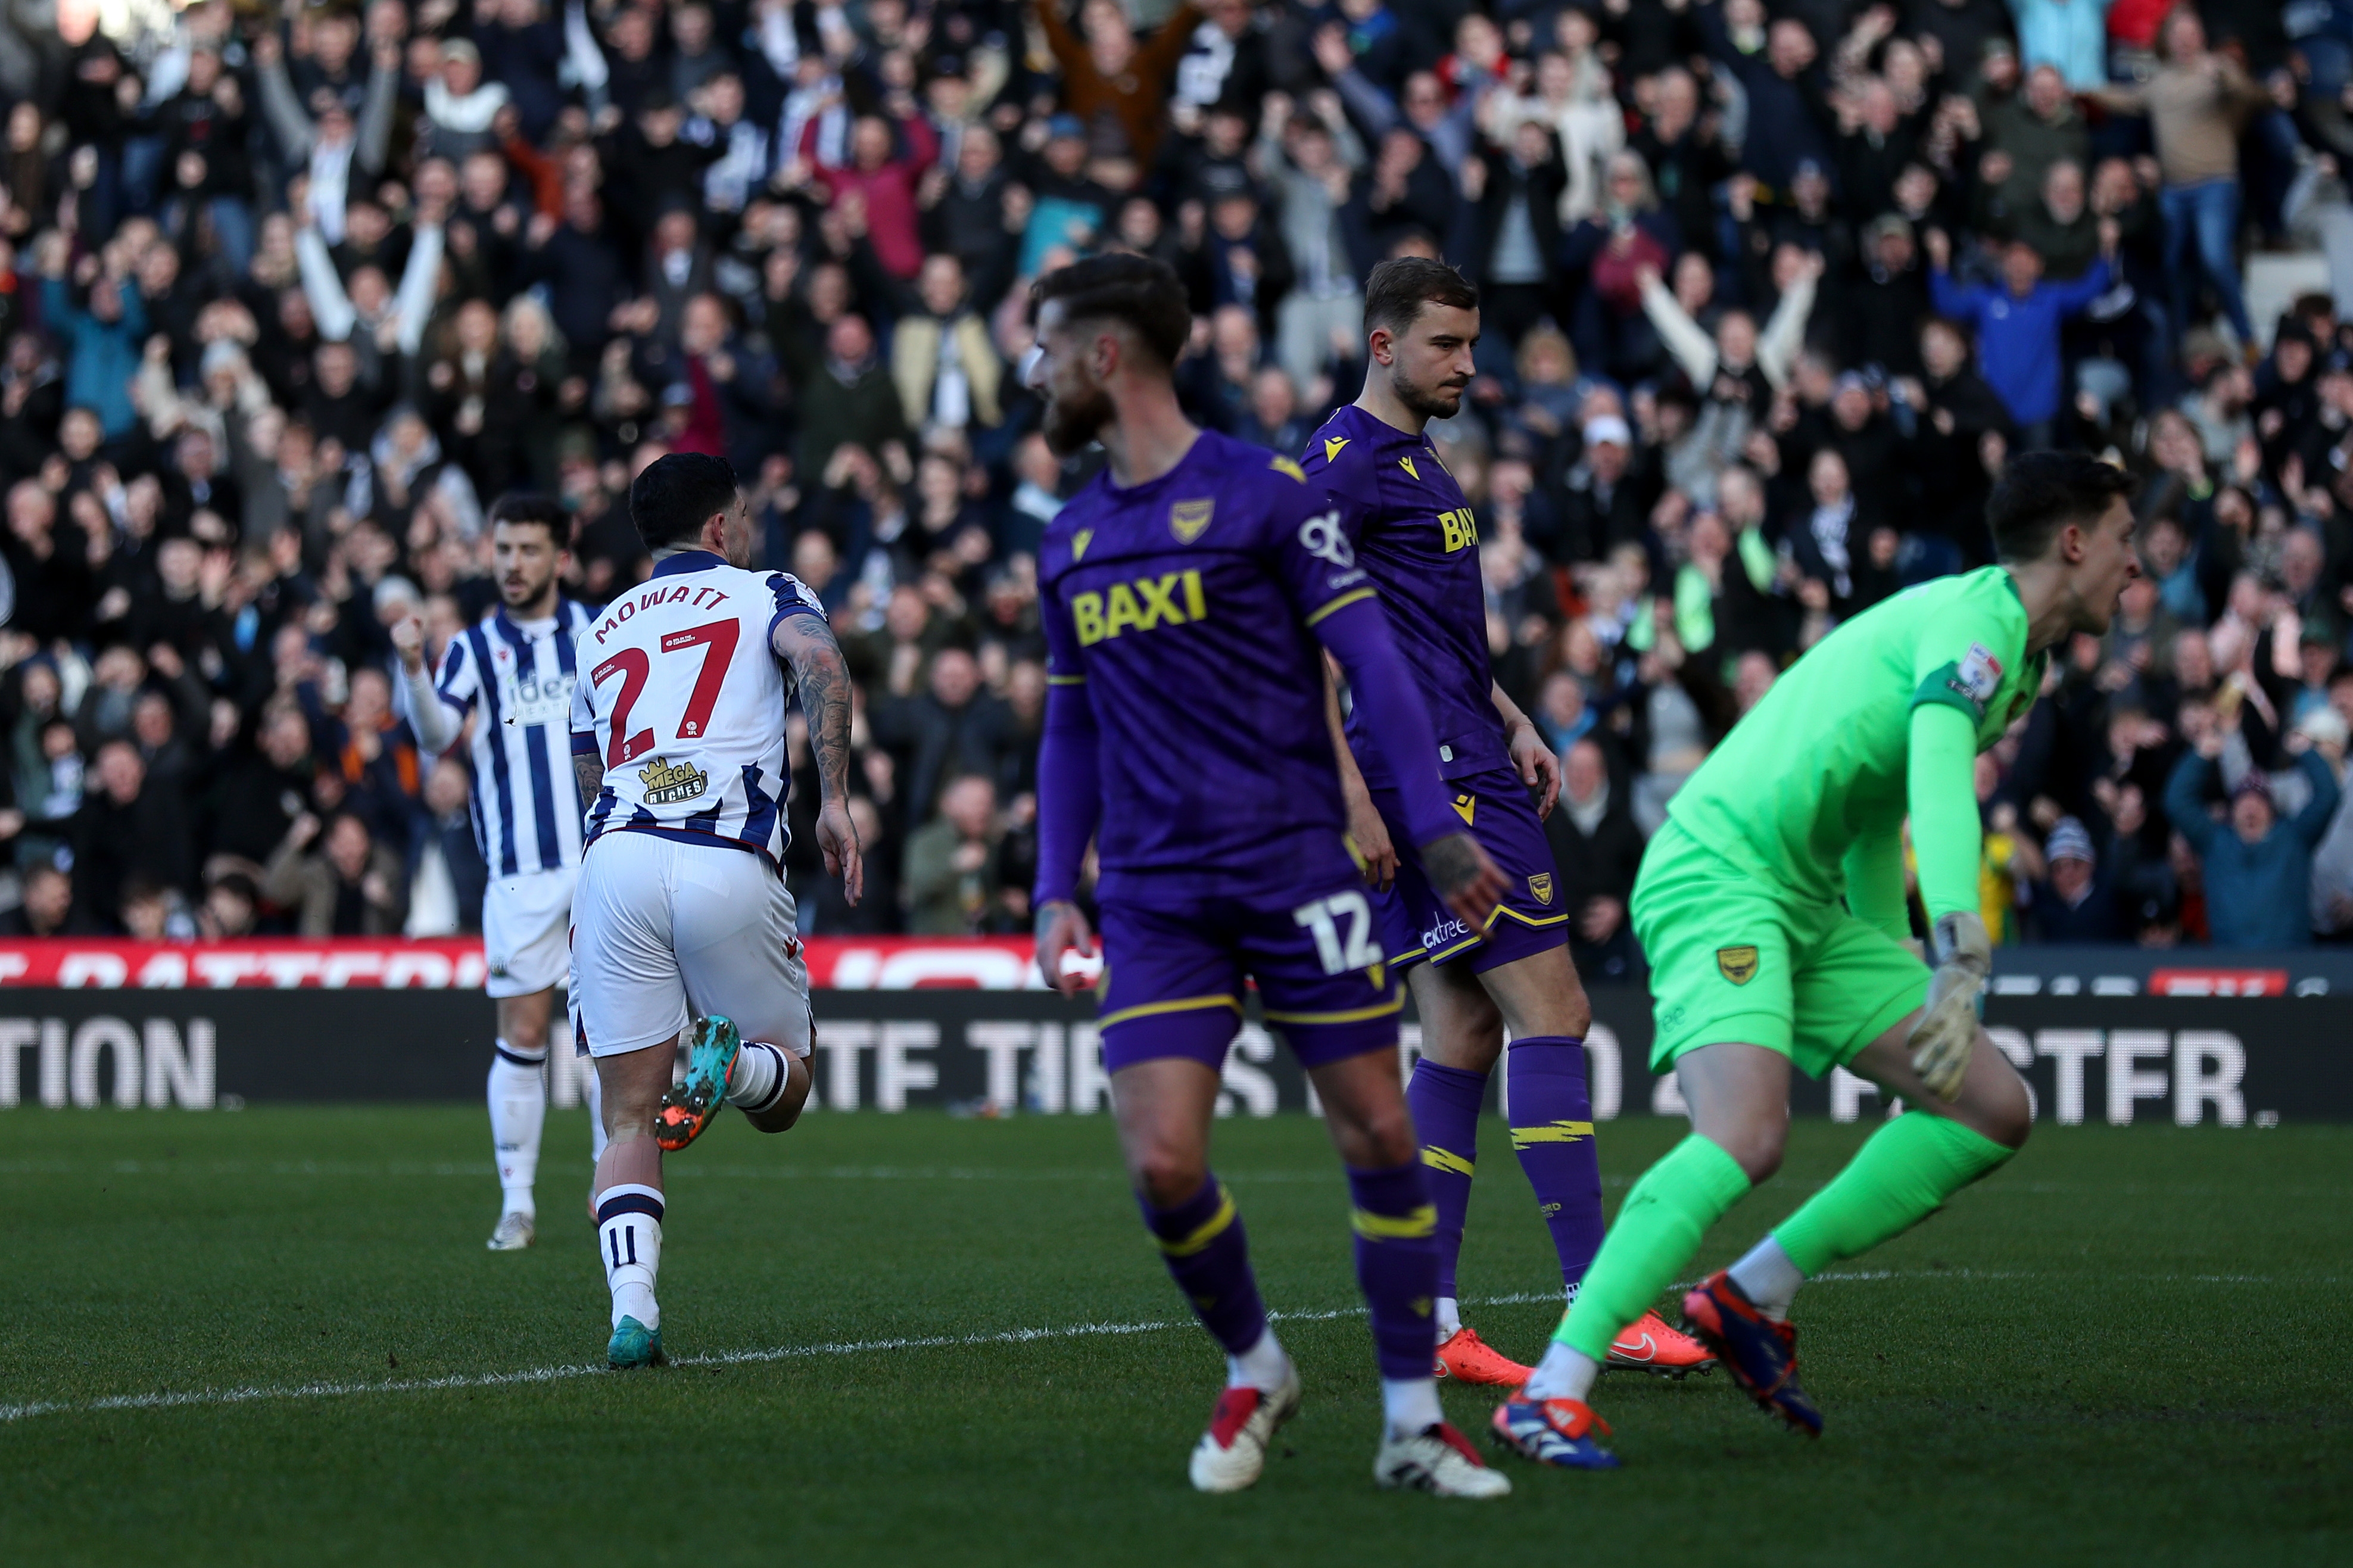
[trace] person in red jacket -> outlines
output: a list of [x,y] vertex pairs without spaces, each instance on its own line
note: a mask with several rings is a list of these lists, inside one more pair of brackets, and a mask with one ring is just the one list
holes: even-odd
[[937,159],[940,144],[935,131],[919,112],[892,122],[878,115],[861,115],[854,121],[849,139],[850,162],[843,166],[823,163],[817,154],[819,118],[813,116],[802,134],[799,154],[809,165],[810,176],[838,204],[853,197],[862,205],[866,230],[881,265],[894,278],[911,281],[920,270],[924,254],[918,232],[917,186],[923,174]]

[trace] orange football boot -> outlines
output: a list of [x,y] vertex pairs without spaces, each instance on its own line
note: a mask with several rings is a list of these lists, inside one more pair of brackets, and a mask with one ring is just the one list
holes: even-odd
[[1607,1368],[1638,1370],[1681,1380],[1694,1372],[1708,1373],[1716,1365],[1716,1358],[1696,1340],[1667,1325],[1655,1311],[1650,1311],[1630,1325],[1613,1341],[1605,1363]]
[[1463,1326],[1436,1349],[1434,1376],[1464,1384],[1517,1388],[1525,1383],[1533,1370],[1512,1360],[1486,1345],[1473,1330]]

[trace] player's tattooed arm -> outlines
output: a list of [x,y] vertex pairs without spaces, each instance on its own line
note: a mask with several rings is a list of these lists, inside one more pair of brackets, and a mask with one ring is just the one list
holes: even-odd
[[1491,682],[1491,698],[1505,727],[1508,753],[1515,772],[1525,785],[1540,791],[1537,808],[1540,820],[1548,816],[1557,801],[1561,784],[1558,761],[1536,727],[1496,683]]
[[605,769],[602,760],[596,754],[575,752],[572,758],[580,801],[590,804],[596,800],[603,787]]
[[1338,700],[1338,683],[1343,678],[1335,658],[1325,653],[1325,716],[1333,743],[1346,816],[1346,836],[1367,884],[1386,891],[1395,878],[1398,862],[1392,838],[1372,798],[1348,743]]
[[1504,887],[1504,879],[1472,834],[1458,831],[1421,846],[1419,852],[1423,869],[1446,903],[1461,919],[1476,929],[1483,929],[1492,916]]
[[862,889],[862,866],[857,833],[848,813],[848,781],[851,723],[851,680],[840,648],[823,616],[796,613],[779,620],[771,637],[774,650],[791,668],[809,730],[810,744],[823,793],[815,830],[828,871],[841,877],[847,901],[855,906]]

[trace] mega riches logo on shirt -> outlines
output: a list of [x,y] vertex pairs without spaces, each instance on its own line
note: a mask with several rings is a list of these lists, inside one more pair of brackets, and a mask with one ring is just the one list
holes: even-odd
[[689,763],[672,763],[658,754],[638,774],[644,786],[644,798],[648,805],[673,804],[700,797],[707,787],[708,774]]

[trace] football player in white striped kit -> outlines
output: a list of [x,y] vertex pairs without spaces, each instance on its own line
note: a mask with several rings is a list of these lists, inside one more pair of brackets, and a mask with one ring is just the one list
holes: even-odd
[[[487,1246],[495,1251],[526,1248],[535,1235],[534,1182],[545,1110],[543,1074],[555,989],[567,976],[567,921],[583,845],[581,797],[568,759],[575,644],[591,617],[589,608],[558,593],[572,523],[559,501],[518,493],[500,499],[489,515],[501,605],[449,641],[436,676],[426,669],[421,623],[412,616],[392,630],[405,673],[407,715],[425,749],[438,753],[454,747],[470,714],[477,714],[471,738],[472,813],[476,839],[489,874],[482,914],[488,994],[496,1002],[498,1037],[488,1081],[488,1102],[502,1197],[501,1215]],[[601,1152],[603,1137],[591,1099],[592,1155]]]
[[[664,1217],[661,1153],[691,1143],[724,1102],[735,1104],[758,1131],[780,1132],[794,1123],[809,1092],[813,1034],[794,901],[781,876],[788,787],[786,707],[797,690],[822,790],[815,830],[828,872],[839,875],[851,904],[861,891],[862,866],[846,801],[851,681],[817,596],[787,573],[748,571],[753,523],[732,467],[716,457],[673,453],[647,467],[630,489],[630,518],[656,563],[650,577],[599,612],[580,638],[570,738],[581,795],[591,803],[572,931],[575,1016],[600,1078],[608,1142],[595,1178],[598,1243],[612,1298],[609,1363],[640,1367],[663,1358],[655,1287]],[[684,1080],[671,1087],[680,1044],[691,1047]]]

